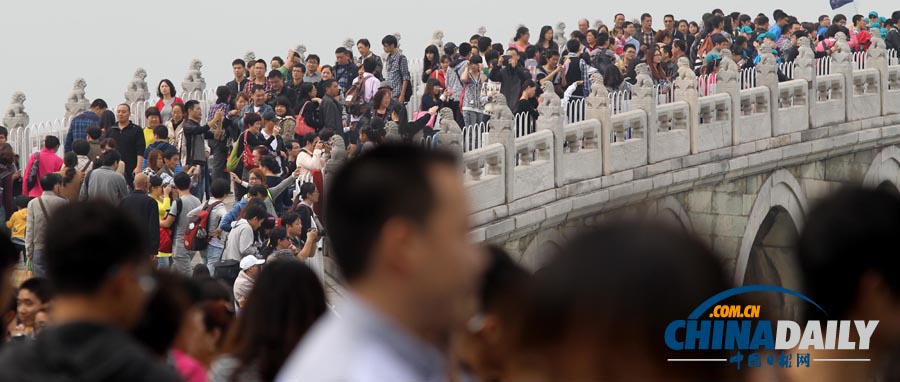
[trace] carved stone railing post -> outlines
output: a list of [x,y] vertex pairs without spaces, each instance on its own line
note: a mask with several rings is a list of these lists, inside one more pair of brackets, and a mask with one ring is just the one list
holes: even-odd
[[[777,73],[778,67],[777,60],[772,52],[774,48],[773,44],[765,43],[760,49],[760,61],[756,66],[757,86],[766,86],[770,93],[768,111],[771,115],[771,122],[772,126],[776,126],[778,122],[777,119],[778,102],[779,98],[778,77]],[[735,121],[739,120],[738,112],[734,112],[732,115]],[[740,97],[738,97],[738,102],[732,105],[740,105]],[[733,107],[732,110],[742,110],[738,107]],[[736,139],[737,134],[733,134],[733,139]]]
[[[697,142],[696,132],[700,122],[699,113],[700,113],[699,100],[699,94],[697,90],[697,78],[690,66],[690,61],[686,57],[682,57],[677,60],[678,70],[678,75],[675,80],[675,101],[684,101],[688,103],[689,107],[689,117],[691,153],[695,154],[699,152]],[[730,137],[727,137],[728,141],[730,141]]]
[[68,98],[65,106],[66,110],[66,119],[69,120],[74,117],[89,109],[91,101],[85,97],[86,81],[82,78],[77,78],[73,86],[73,89]]
[[[9,106],[8,106],[3,118],[3,124],[10,130],[17,128],[23,128],[28,126],[30,122],[30,118],[24,109],[24,103],[26,100],[25,92],[17,91],[12,96]],[[28,153],[24,153],[23,155],[28,155]]]
[[807,81],[809,90],[815,89],[816,69],[815,70],[816,61],[814,52],[812,48],[810,40],[806,37],[802,37],[798,39],[798,48],[799,54],[794,60],[793,79],[802,79]]
[[[721,51],[722,58],[716,80],[716,90],[717,94],[728,94],[731,99],[731,110],[738,110],[741,106],[741,99],[740,95],[741,87],[738,81],[739,69],[737,65],[732,58],[732,52],[727,49]],[[739,113],[731,113],[731,133],[733,138],[739,135],[735,129],[740,129],[739,122]],[[759,67],[757,67],[757,81],[758,85],[762,85],[759,79]],[[777,87],[777,76],[774,83]]]
[[563,154],[561,155],[565,141],[564,134],[564,127],[563,112],[560,99],[553,89],[553,84],[549,81],[542,84],[543,92],[542,104],[537,107],[540,114],[536,126],[536,131],[544,130],[548,130],[552,131],[554,138],[555,161],[554,165],[555,181],[555,186],[560,187],[564,185],[564,174],[563,167],[565,166]]
[[508,203],[514,200],[515,170],[517,153],[515,141],[515,132],[512,128],[514,123],[513,119],[513,115],[506,102],[504,97],[498,97],[493,100],[491,118],[488,124],[489,128],[487,144],[499,143],[503,145],[506,157],[504,161],[505,168],[506,202]]
[[599,141],[603,171],[604,174],[610,174],[612,170],[610,161],[604,160],[603,155],[607,155],[610,151],[612,132],[613,128],[612,123],[612,116],[609,104],[609,94],[603,82],[604,80],[600,74],[593,74],[591,77],[592,86],[590,95],[585,99],[585,115],[586,119],[596,119],[601,125]]
[[206,87],[205,79],[203,77],[200,69],[202,68],[202,62],[198,59],[192,59],[189,69],[182,84],[183,94],[184,94],[182,98],[186,101],[191,100],[198,100],[201,96]]
[[878,28],[872,28],[870,31],[872,38],[871,44],[866,54],[865,61],[866,68],[873,68],[878,70],[880,75],[880,90],[882,106],[882,114],[887,114],[885,106],[887,103],[887,93],[889,85],[888,61],[885,41],[881,37],[880,32]]
[[835,43],[834,47],[835,51],[832,53],[831,70],[831,74],[842,74],[844,77],[844,93],[846,113],[846,120],[849,121],[853,119],[852,106],[851,108],[854,87],[853,78],[853,70],[852,51],[847,41],[847,36],[842,32],[838,32],[835,36]]
[[462,131],[454,119],[453,116],[452,110],[448,108],[444,108],[440,110],[440,121],[439,123],[440,131],[437,135],[437,146],[442,149],[448,150],[455,153],[457,156],[461,157],[463,152],[462,148],[463,136]]
[[[642,110],[646,112],[647,116],[646,136],[649,147],[654,145],[658,131],[658,117],[656,109],[657,103],[657,97],[652,78],[650,74],[649,68],[646,64],[642,63],[636,66],[636,83],[632,88],[632,110]],[[650,163],[654,163],[659,161],[657,153],[650,150],[648,158]]]

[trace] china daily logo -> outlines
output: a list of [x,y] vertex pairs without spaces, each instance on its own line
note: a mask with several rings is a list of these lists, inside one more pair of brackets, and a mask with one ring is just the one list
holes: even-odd
[[[719,305],[721,301],[733,296],[756,292],[777,292],[797,297],[811,304],[827,315],[823,308],[807,297],[789,289],[766,285],[750,285],[727,290],[710,297],[689,314],[686,320],[675,320],[668,325],[665,334],[665,341],[668,348],[675,351],[690,350],[735,350],[734,354],[727,359],[679,358],[669,358],[669,362],[728,362],[736,364],[739,370],[746,359],[746,367],[761,367],[764,362],[771,366],[777,364],[781,367],[810,367],[810,361],[831,362],[869,362],[868,358],[819,358],[811,360],[810,354],[802,350],[868,350],[871,337],[878,324],[878,320],[864,321],[835,320],[798,322],[785,320],[758,320],[762,307],[758,305]],[[771,353],[763,359],[763,352]],[[857,336],[851,337],[853,331]]]

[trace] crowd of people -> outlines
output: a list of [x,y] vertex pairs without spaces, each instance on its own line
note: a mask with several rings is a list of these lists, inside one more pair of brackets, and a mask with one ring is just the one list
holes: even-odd
[[[449,107],[460,126],[487,121],[489,103],[504,98],[509,108],[535,119],[545,82],[562,98],[581,98],[590,94],[589,74],[600,72],[609,91],[627,89],[638,63],[648,63],[654,82],[667,83],[677,74],[673,62],[685,55],[699,73],[714,73],[727,47],[740,65],[753,65],[762,42],[772,41],[781,60],[792,61],[800,37],[809,37],[818,54],[829,55],[837,32],[845,32],[853,49],[866,50],[871,41],[870,28],[882,28],[888,47],[900,48],[900,10],[889,18],[855,15],[849,29],[845,15],[821,16],[817,23],[801,22],[778,9],[771,15],[726,14],[717,8],[696,24],[665,15],[663,29],[655,30],[649,13],[632,23],[617,13],[613,24],[591,27],[584,18],[561,47],[552,27],[544,26],[535,40],[527,27],[519,27],[508,47],[482,35],[425,49],[422,72],[423,94],[414,94],[408,60],[391,34],[380,41],[386,56],[375,55],[367,38],[357,41],[358,58],[346,47],[335,50],[335,65],[322,65],[318,54],[232,62],[234,79],[216,88],[217,99],[205,114],[199,101],[178,98],[174,84],[165,78],[157,86],[158,103],[144,111],[147,127],[133,124],[129,103],[112,105],[99,98],[72,120],[65,137],[46,136],[41,151],[29,155],[22,170],[0,127],[0,192],[9,240],[0,240],[0,301],[10,342],[0,350],[0,380],[183,380],[194,381],[393,380],[730,380],[732,371],[719,365],[668,365],[661,339],[665,323],[683,316],[700,300],[730,287],[716,256],[686,233],[645,222],[616,222],[576,237],[535,274],[528,273],[499,248],[477,248],[468,239],[467,198],[454,154],[385,142],[387,126],[395,123],[404,144],[435,134],[437,110]],[[808,291],[823,307],[831,303],[841,317],[881,319],[882,340],[872,348],[886,353],[898,344],[900,297],[896,260],[875,249],[889,244],[900,229],[898,199],[881,191],[844,191],[824,202],[798,242]],[[325,298],[324,248],[326,239],[346,292],[338,302]],[[871,250],[849,259],[840,251],[865,240]],[[343,165],[325,183],[323,172],[332,160]],[[408,116],[406,103],[420,96],[420,111]],[[829,295],[837,278],[850,293]],[[10,291],[17,262],[22,276]],[[640,300],[622,293],[634,290]]]

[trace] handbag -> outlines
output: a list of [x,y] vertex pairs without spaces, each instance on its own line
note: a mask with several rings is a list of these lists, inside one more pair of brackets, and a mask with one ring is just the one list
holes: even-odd
[[252,155],[252,151],[247,142],[247,138],[249,131],[245,132],[243,141],[244,145],[243,152],[241,156],[241,162],[246,170],[250,170],[258,167],[253,161]]
[[312,101],[307,101],[301,108],[300,112],[296,118],[296,125],[294,131],[295,135],[303,136],[310,133],[316,133],[315,129],[308,125],[305,120],[304,113],[306,105]]
[[241,162],[240,157],[238,150],[239,144],[233,144],[226,163],[226,168],[228,172],[232,172],[236,170]]

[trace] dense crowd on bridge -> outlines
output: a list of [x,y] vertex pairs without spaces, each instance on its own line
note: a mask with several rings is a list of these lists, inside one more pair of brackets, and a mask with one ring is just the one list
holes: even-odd
[[[15,153],[5,141],[9,132],[0,126],[0,209],[12,242],[0,242],[2,274],[0,300],[8,343],[0,353],[0,380],[180,380],[196,381],[275,380],[536,380],[621,379],[729,380],[730,370],[714,364],[667,373],[660,324],[684,315],[699,301],[729,286],[714,254],[683,233],[644,223],[611,224],[574,240],[533,277],[498,248],[476,249],[469,244],[465,193],[454,154],[386,142],[392,133],[403,143],[417,142],[441,130],[435,122],[439,109],[448,108],[460,127],[488,121],[493,101],[534,119],[545,88],[570,101],[591,93],[590,74],[600,73],[609,92],[630,89],[638,63],[648,64],[654,84],[668,85],[677,75],[676,60],[686,56],[697,74],[715,74],[726,51],[740,67],[753,67],[765,42],[771,42],[780,61],[791,62],[805,36],[818,56],[829,56],[841,31],[854,51],[865,51],[879,32],[889,48],[900,49],[900,10],[890,15],[820,16],[816,22],[801,21],[780,10],[754,16],[713,10],[694,23],[666,14],[658,31],[648,13],[631,22],[618,13],[609,25],[579,19],[576,31],[562,37],[548,24],[533,39],[529,27],[518,27],[507,46],[479,33],[464,42],[426,46],[420,68],[412,68],[393,34],[379,40],[386,55],[376,56],[368,39],[357,40],[357,55],[345,47],[336,48],[334,65],[323,65],[324,56],[289,51],[285,58],[231,61],[234,79],[217,87],[211,108],[178,97],[174,83],[165,78],[157,84],[158,103],[142,112],[147,126],[133,124],[131,105],[95,99],[89,109],[72,119],[64,137],[46,135],[39,153]],[[812,246],[809,240],[825,240],[837,223],[864,213],[881,216],[877,230],[861,222],[849,236],[832,237],[837,247],[867,237],[887,246],[899,215],[895,197],[866,190],[836,195],[802,241],[800,254],[833,262],[835,268],[810,268],[809,291],[832,282],[846,261],[834,248]],[[325,297],[325,241],[346,288],[340,304]],[[866,270],[887,278],[883,271],[897,268],[877,258],[842,281],[854,291]],[[815,301],[830,301],[838,316],[875,313],[823,293]],[[864,288],[848,299],[873,298],[897,308],[900,291],[893,277],[894,300]],[[636,303],[616,290],[640,291],[644,296]],[[412,85],[419,79],[425,86],[419,94]],[[17,155],[29,155],[19,170]],[[9,291],[14,267],[16,291]],[[639,244],[625,237],[644,237]]]

